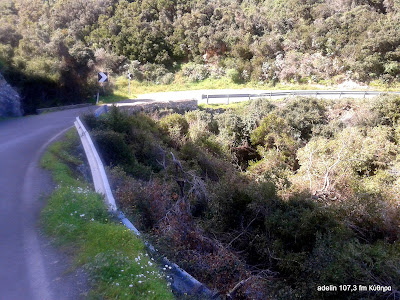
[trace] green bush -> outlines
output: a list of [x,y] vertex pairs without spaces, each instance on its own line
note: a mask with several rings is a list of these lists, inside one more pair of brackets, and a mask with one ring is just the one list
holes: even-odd
[[397,146],[399,146],[400,144],[400,123],[399,121],[396,125],[394,134],[394,138]]
[[282,109],[280,113],[290,126],[294,128],[299,134],[299,138],[303,140],[308,140],[311,138],[313,131],[315,125],[327,123],[326,108],[323,101],[319,99],[313,98],[297,97],[293,100],[289,101],[287,105]]
[[219,132],[218,139],[226,146],[230,148],[239,146],[243,144],[246,139],[243,132],[244,124],[242,118],[238,115],[232,110],[227,110],[226,112],[216,115],[215,118],[218,124],[218,128]]
[[249,166],[246,171],[250,179],[251,178],[257,182],[263,182],[273,184],[278,194],[284,192],[292,185],[291,178],[293,171],[298,170],[297,162],[292,160],[295,158],[286,156],[285,154],[274,149],[263,151],[259,148],[259,152],[261,152],[262,159],[255,161],[250,161]]
[[259,125],[260,121],[265,117],[271,112],[276,109],[276,107],[270,100],[263,98],[259,99],[256,99],[249,101],[247,105],[244,107],[242,112],[240,113],[245,117],[250,118],[256,121],[256,124]]
[[97,147],[95,148],[99,149],[100,154],[106,165],[110,166],[115,165],[119,165],[128,173],[141,178],[147,178],[150,174],[149,168],[142,165],[137,161],[131,150],[125,141],[124,136],[120,133],[115,132],[110,130],[104,131],[93,131],[92,136]]
[[290,136],[290,128],[284,119],[280,117],[273,113],[271,113],[266,117],[262,120],[260,126],[253,130],[251,137],[251,141],[254,146],[261,145],[268,149],[276,148],[278,150],[288,146],[293,146],[295,143]]
[[159,125],[161,129],[165,132],[170,135],[174,142],[179,145],[185,139],[189,129],[189,125],[184,116],[181,115],[176,113],[174,113],[164,117],[159,121]]
[[244,189],[245,185],[241,181],[239,177],[229,175],[222,178],[218,183],[212,183],[211,192],[211,200],[209,204],[212,228],[217,231],[222,232],[228,232],[234,230],[239,229],[242,222],[248,211],[248,206],[253,200]]
[[[180,159],[184,160],[186,165],[192,170],[196,170],[201,177],[206,179],[210,179],[214,181],[218,181],[221,176],[227,171],[227,167],[224,162],[217,159],[209,154],[197,145],[190,142],[186,142],[180,150],[181,154]],[[221,151],[218,147],[216,151]],[[206,143],[205,141],[200,144]],[[216,147],[214,144],[212,147]]]
[[174,81],[175,77],[176,76],[172,73],[167,73],[163,76],[162,76],[158,82],[163,85],[167,85],[172,83]]
[[314,247],[316,240],[317,234],[323,234],[332,233],[339,229],[340,225],[332,216],[328,211],[325,211],[310,201],[305,199],[294,199],[287,202],[276,202],[276,207],[266,216],[265,221],[266,231],[270,233],[274,240],[274,249],[275,253],[296,252],[310,252]]
[[199,140],[198,143],[200,146],[213,155],[217,157],[223,157],[224,154],[223,149],[221,145],[218,141],[216,135],[212,134]]
[[210,134],[210,124],[212,120],[212,118],[211,114],[204,111],[198,110],[194,110],[196,111],[191,111],[186,113],[185,115],[185,119],[186,119],[189,125],[189,131],[188,131],[190,139],[195,142],[198,141],[202,139],[207,139],[207,138]]
[[[255,129],[251,134],[251,138],[250,139],[253,146],[257,147],[257,151],[264,161],[264,169],[266,165],[282,170],[289,168],[294,170],[298,168],[297,163],[296,153],[299,143],[293,138],[293,130],[284,119],[278,116],[274,113],[271,113],[262,120],[260,126]],[[267,167],[264,171],[272,171],[272,169]],[[259,172],[262,168],[257,168]],[[256,170],[253,166],[252,171]]]
[[321,137],[314,137],[309,141],[305,147],[301,148],[297,151],[297,157],[301,166],[295,177],[304,185],[308,182],[309,189],[313,192],[322,191],[347,190],[346,195],[351,194],[350,190],[357,190],[362,184],[362,179],[376,175],[377,171],[387,169],[395,158],[397,151],[395,146],[391,139],[391,133],[390,129],[384,126],[378,126],[368,130],[352,127],[347,128],[339,133],[333,138],[329,139]]
[[358,194],[348,199],[342,203],[338,204],[337,212],[341,218],[344,218],[346,224],[354,231],[355,235],[360,241],[365,242],[373,243],[379,240],[392,243],[400,237],[400,231],[399,226],[400,210],[391,204],[391,199],[385,199],[384,195],[377,193],[373,194],[369,193],[358,193]]
[[162,65],[151,63],[147,63],[142,66],[141,71],[143,75],[143,79],[147,81],[156,83],[167,82],[171,79],[168,70]]
[[130,132],[131,126],[128,115],[123,111],[117,108],[116,106],[112,106],[107,114],[104,114],[100,116],[100,122],[103,122],[106,129],[114,131],[122,134],[126,134]]
[[105,131],[93,131],[92,134],[94,140],[100,150],[102,157],[107,165],[114,164],[120,164],[125,166],[134,164],[134,158],[128,146],[125,142],[122,134],[109,130]]
[[87,127],[88,130],[109,130],[117,132],[123,134],[128,134],[131,128],[129,117],[125,112],[119,110],[116,106],[112,106],[107,114],[103,114],[98,117],[95,117],[94,114],[85,114],[81,116],[83,122]]
[[[335,285],[339,285],[343,282],[359,283],[364,284],[376,284],[383,282],[388,285],[397,290],[400,283],[397,277],[399,260],[398,249],[398,244],[390,244],[382,242],[371,244],[362,243],[354,239],[341,239],[333,235],[318,236],[315,247],[312,253],[304,264],[304,272],[302,276],[307,279],[308,283],[302,293],[313,299],[317,299],[321,296],[314,287],[323,282]],[[390,293],[375,292],[365,293],[366,298],[381,299],[386,298]],[[330,293],[327,299],[337,299],[343,297],[343,292],[338,291]],[[349,294],[347,299],[359,299],[360,294]]]
[[189,63],[184,65],[183,64],[182,71],[184,76],[188,78],[191,82],[201,81],[205,79],[209,76],[210,73],[207,66],[203,64]]
[[86,129],[90,131],[96,128],[97,129],[101,129],[100,126],[101,123],[98,120],[93,113],[90,113],[82,115],[81,114],[80,118],[84,125],[85,125]]
[[381,124],[393,126],[400,118],[400,97],[393,95],[384,95],[376,98],[376,101],[373,110],[378,112],[379,119]]
[[237,83],[242,83],[243,80],[239,70],[233,69],[228,69],[226,73],[226,75],[232,82]]

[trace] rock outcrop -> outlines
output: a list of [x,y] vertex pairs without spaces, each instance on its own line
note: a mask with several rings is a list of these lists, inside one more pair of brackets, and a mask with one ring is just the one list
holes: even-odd
[[23,112],[21,108],[21,98],[17,91],[8,84],[0,72],[0,117],[13,117],[22,116]]

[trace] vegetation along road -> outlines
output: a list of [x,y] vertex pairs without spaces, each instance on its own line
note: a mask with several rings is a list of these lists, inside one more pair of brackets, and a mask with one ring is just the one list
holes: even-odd
[[74,273],[65,273],[68,267],[67,259],[59,254],[49,245],[49,241],[41,235],[38,229],[38,219],[43,203],[41,196],[48,193],[52,190],[52,183],[48,173],[39,168],[39,159],[47,146],[73,124],[75,117],[89,109],[87,108],[77,109],[2,121],[0,125],[0,263],[0,300],[17,299],[76,299],[85,287],[83,280],[84,276]]

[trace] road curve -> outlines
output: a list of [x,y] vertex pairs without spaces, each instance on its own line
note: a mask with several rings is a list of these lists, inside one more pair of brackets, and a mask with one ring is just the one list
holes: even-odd
[[81,271],[69,271],[70,264],[68,256],[54,249],[50,244],[48,239],[40,234],[38,223],[40,212],[44,204],[42,195],[49,194],[53,188],[52,182],[49,173],[39,167],[39,160],[48,145],[73,125],[76,116],[90,110],[88,108],[76,109],[14,119],[7,120],[0,122],[0,300],[25,300],[80,299],[87,288],[86,277]]

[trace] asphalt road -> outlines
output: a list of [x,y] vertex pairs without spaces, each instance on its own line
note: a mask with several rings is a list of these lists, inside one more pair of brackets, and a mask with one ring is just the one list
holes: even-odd
[[88,108],[76,109],[14,119],[5,120],[0,122],[0,300],[26,300],[81,299],[87,290],[86,276],[82,270],[72,270],[68,255],[53,247],[50,243],[49,239],[42,235],[38,224],[40,212],[45,203],[44,196],[49,194],[54,186],[49,173],[39,167],[39,160],[48,145],[62,135],[68,128],[72,126],[76,116],[89,110]]

